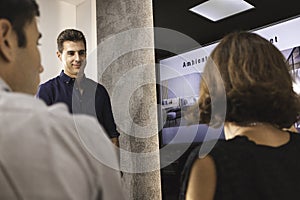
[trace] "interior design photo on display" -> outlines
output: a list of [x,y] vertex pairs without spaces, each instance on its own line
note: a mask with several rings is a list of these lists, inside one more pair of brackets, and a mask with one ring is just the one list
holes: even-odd
[[[293,86],[294,91],[299,94],[300,94],[300,46],[296,46],[298,47],[295,47],[281,51],[286,58],[288,63],[290,67],[290,71],[291,75],[292,76],[294,81]],[[300,129],[300,123],[296,123],[295,125],[298,130]]]

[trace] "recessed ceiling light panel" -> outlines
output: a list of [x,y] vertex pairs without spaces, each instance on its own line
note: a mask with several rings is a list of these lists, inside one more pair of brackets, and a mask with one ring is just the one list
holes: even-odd
[[242,0],[209,0],[190,9],[189,10],[213,21],[217,21],[225,18],[245,11],[254,8],[254,6]]

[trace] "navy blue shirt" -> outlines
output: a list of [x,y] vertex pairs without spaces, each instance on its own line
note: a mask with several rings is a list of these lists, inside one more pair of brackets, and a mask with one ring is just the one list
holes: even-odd
[[44,100],[47,105],[51,105],[60,102],[64,103],[68,106],[70,113],[78,113],[85,114],[93,116],[97,118],[99,122],[105,130],[110,138],[118,137],[119,136],[113,116],[112,111],[110,100],[107,90],[100,84],[90,79],[83,77],[80,84],[83,91],[81,95],[77,85],[76,79],[68,76],[62,71],[59,76],[56,77],[39,86],[38,92],[36,96],[41,99]]

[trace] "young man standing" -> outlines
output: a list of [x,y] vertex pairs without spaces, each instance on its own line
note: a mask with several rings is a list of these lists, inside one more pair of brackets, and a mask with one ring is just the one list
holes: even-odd
[[36,93],[40,79],[40,74],[43,70],[37,45],[41,35],[38,30],[36,19],[39,14],[38,4],[33,0],[0,0],[0,7],[0,192],[0,199],[41,199],[45,200],[60,199],[69,200],[124,199],[121,186],[117,155],[112,144],[94,118],[87,116],[69,114],[66,106],[62,104],[48,107],[43,101],[37,99],[32,96]]
[[71,113],[82,113],[96,117],[98,121],[103,127],[113,143],[117,146],[119,146],[119,142],[118,140],[119,134],[117,130],[113,115],[109,96],[105,88],[100,84],[86,77],[84,71],[86,64],[87,55],[86,48],[86,40],[84,35],[81,31],[73,29],[66,29],[60,33],[57,39],[57,49],[58,47],[57,55],[62,64],[64,69],[60,74],[60,75],[40,85],[37,95],[37,97],[43,99],[47,105],[51,105],[55,103],[62,102],[67,105]]

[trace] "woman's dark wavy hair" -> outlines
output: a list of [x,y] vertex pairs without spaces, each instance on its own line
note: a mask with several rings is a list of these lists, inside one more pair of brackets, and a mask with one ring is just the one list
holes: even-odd
[[[270,42],[255,33],[243,32],[233,32],[224,37],[213,51],[205,67],[203,75],[203,80],[200,85],[200,96],[199,100],[200,122],[213,125],[221,122],[217,120],[222,118],[222,113],[217,112],[215,116],[211,116],[211,107],[221,105],[223,102],[218,102],[220,98],[222,87],[225,88],[227,110],[225,116],[225,122],[233,122],[240,125],[246,125],[250,123],[257,122],[269,123],[277,126],[280,128],[288,128],[296,122],[299,116],[300,106],[299,96],[293,91],[292,78],[289,72],[289,67],[282,53]],[[221,75],[222,81],[218,80],[215,71],[210,69],[215,65]]]
[[19,47],[25,47],[27,42],[24,30],[25,25],[33,21],[35,17],[40,15],[39,10],[39,8],[35,0],[0,0],[0,18],[9,20],[13,27],[18,37],[18,43]]

